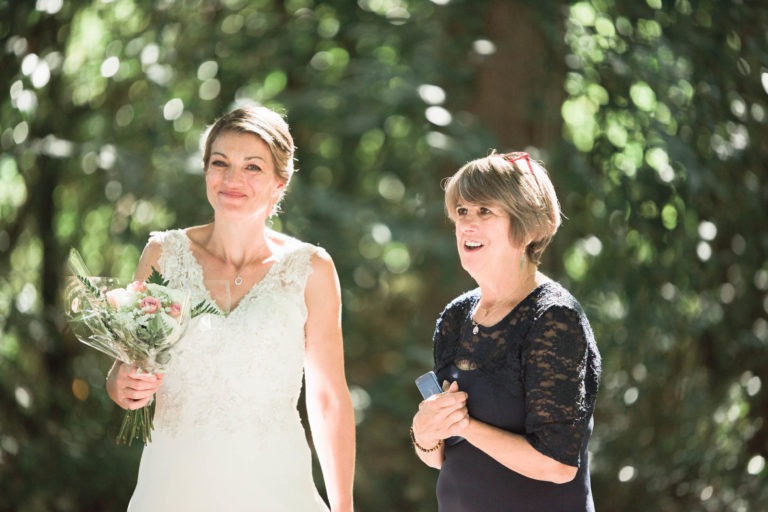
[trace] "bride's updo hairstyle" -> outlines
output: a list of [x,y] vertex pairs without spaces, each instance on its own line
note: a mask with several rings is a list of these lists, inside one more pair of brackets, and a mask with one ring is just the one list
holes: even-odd
[[443,186],[445,193],[445,207],[451,220],[456,221],[456,209],[459,204],[469,204],[501,207],[510,217],[510,235],[513,243],[519,246],[525,246],[527,258],[535,264],[539,264],[544,251],[551,241],[561,222],[561,210],[555,191],[545,168],[540,163],[533,161],[527,153],[519,152],[499,154],[494,151],[491,155],[471,161],[463,166],[452,176],[444,181]]
[[[211,155],[211,147],[214,142],[222,133],[229,132],[254,134],[263,140],[267,145],[271,153],[276,174],[279,180],[284,183],[283,194],[287,188],[292,176],[295,171],[294,164],[295,145],[287,123],[281,115],[265,106],[242,106],[218,118],[204,133],[202,137],[203,145],[203,168],[207,170]],[[273,213],[277,212],[282,195],[273,208]]]

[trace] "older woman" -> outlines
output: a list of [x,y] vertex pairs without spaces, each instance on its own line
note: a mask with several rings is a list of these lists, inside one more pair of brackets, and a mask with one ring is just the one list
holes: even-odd
[[445,206],[455,225],[455,236],[462,266],[480,286],[454,299],[439,316],[434,337],[434,368],[446,391],[423,401],[413,419],[411,437],[417,454],[427,465],[440,469],[436,492],[440,512],[548,511],[589,512],[594,510],[589,476],[587,447],[593,424],[593,413],[600,375],[600,357],[588,320],[576,299],[563,287],[537,270],[541,256],[561,223],[558,201],[546,170],[525,153],[495,154],[467,163],[445,183]]
[[[107,389],[110,397],[124,409],[143,408],[156,392],[155,430],[151,442],[144,448],[136,488],[129,506],[129,511],[210,511],[215,510],[328,511],[314,486],[310,451],[296,406],[304,377],[309,421],[332,511],[351,512],[354,462],[354,417],[344,373],[339,283],[332,260],[324,250],[268,229],[265,223],[276,209],[293,174],[294,143],[283,117],[263,107],[245,107],[229,113],[214,122],[205,139],[204,162],[207,198],[215,214],[211,224],[154,234],[143,252],[135,276],[144,280],[156,266],[172,286],[190,290],[194,301],[211,299],[221,308],[221,315],[195,317],[181,340],[165,376],[145,375],[117,361],[109,375]],[[210,288],[212,283],[228,283],[225,287]]]

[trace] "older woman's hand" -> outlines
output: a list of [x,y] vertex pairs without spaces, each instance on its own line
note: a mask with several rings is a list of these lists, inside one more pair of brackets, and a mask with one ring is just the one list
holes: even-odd
[[163,375],[157,374],[139,373],[136,367],[116,361],[109,373],[106,387],[109,396],[120,408],[134,410],[146,406],[162,383]]
[[468,393],[459,390],[457,382],[453,382],[445,392],[430,397],[420,403],[419,410],[414,417],[412,427],[416,438],[426,446],[434,446],[439,440],[460,434],[470,421],[466,404]]

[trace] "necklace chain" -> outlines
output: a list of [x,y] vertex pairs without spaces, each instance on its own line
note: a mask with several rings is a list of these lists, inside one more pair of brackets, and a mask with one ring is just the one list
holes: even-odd
[[478,303],[478,307],[475,312],[482,312],[482,319],[483,319],[489,316],[491,312],[497,309],[502,306],[514,304],[514,300],[510,301],[505,301],[497,303],[490,307],[484,308],[480,308]]
[[[259,252],[257,253],[257,257],[248,259],[244,257],[239,266],[235,266],[233,262],[228,258],[228,253],[221,244],[213,240],[213,234],[211,234],[203,244],[205,250],[215,258],[221,261],[225,264],[229,264],[233,266],[235,271],[235,276],[233,279],[234,286],[241,286],[244,282],[243,271],[251,264],[256,263],[261,264],[271,257],[271,253],[269,241],[265,240],[266,244],[259,248]],[[245,272],[246,275],[254,273],[252,272]]]
[[251,263],[256,262],[262,263],[267,258],[258,258],[249,263],[241,264],[240,268],[236,268],[236,275],[234,279],[234,286],[241,286],[244,281],[243,275],[242,277],[241,269]]
[[[472,331],[473,335],[477,335],[479,331],[479,325],[475,319],[475,315],[479,312],[482,312],[482,316],[481,320],[487,319],[491,312],[502,306],[510,306],[514,304],[518,304],[525,298],[523,297],[518,300],[516,299],[500,301],[490,307],[484,308],[480,308],[480,301],[478,301],[475,311],[470,317],[472,325]],[[522,290],[529,279],[525,279],[521,284],[516,291]],[[535,279],[535,274],[533,276]]]
[[[478,303],[475,313],[482,311],[483,312],[481,320],[487,318],[491,312],[501,306],[505,305],[512,305],[515,301],[506,301],[495,304],[491,307],[487,308],[480,308]],[[475,319],[475,315],[472,315],[471,320],[473,327],[472,332],[476,335],[479,331],[479,325]]]

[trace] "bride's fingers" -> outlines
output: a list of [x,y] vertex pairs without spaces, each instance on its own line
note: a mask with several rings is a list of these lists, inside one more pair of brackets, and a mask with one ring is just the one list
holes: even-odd
[[139,391],[151,390],[155,390],[160,387],[161,381],[147,381],[135,380],[131,380],[126,382],[124,386],[127,389],[131,389]]
[[122,407],[127,408],[134,409],[142,407],[150,401],[157,391],[157,386],[145,389],[136,389],[132,387],[124,387],[119,390],[117,403]]
[[125,409],[134,410],[139,409],[145,406],[150,402],[151,396],[146,398],[138,400],[129,399],[125,399],[120,405]]
[[125,398],[133,400],[142,400],[150,397],[154,395],[155,390],[137,390],[129,388],[125,390],[124,395]]
[[133,367],[131,371],[126,375],[131,379],[136,380],[149,381],[162,380],[163,374],[148,373],[139,371],[136,367]]
[[153,373],[144,371],[135,366],[128,365],[124,363],[121,363],[118,368],[118,376],[133,379],[150,381],[163,378],[163,374],[159,373]]

